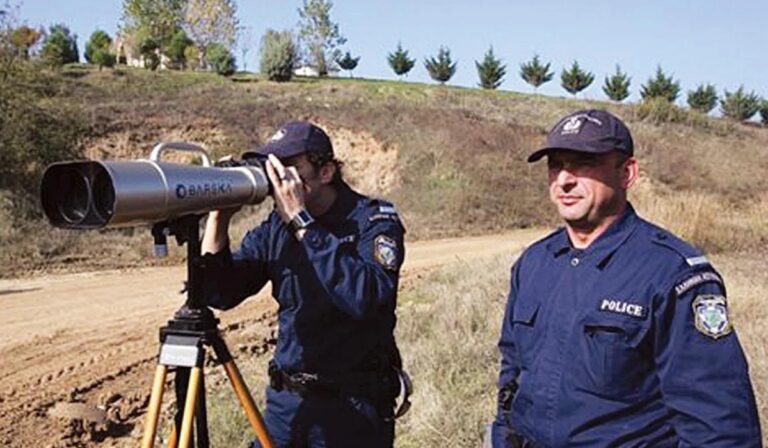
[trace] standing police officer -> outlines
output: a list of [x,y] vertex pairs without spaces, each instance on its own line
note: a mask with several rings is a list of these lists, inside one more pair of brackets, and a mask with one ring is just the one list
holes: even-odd
[[550,196],[566,226],[528,248],[512,268],[511,287],[499,345],[502,354],[497,415],[492,431],[494,447],[545,446],[757,447],[761,445],[759,422],[744,355],[731,324],[723,279],[700,252],[668,232],[640,218],[627,200],[627,191],[638,178],[638,163],[633,157],[633,142],[628,129],[618,118],[602,110],[585,110],[561,119],[548,135],[546,146],[530,155],[529,163],[547,156]]
[[260,290],[268,281],[272,283],[272,293],[278,304],[279,331],[274,358],[270,365],[265,422],[276,445],[282,447],[392,447],[394,434],[393,403],[399,389],[400,358],[393,335],[399,271],[404,255],[403,237],[404,229],[392,204],[368,198],[355,192],[342,180],[339,162],[335,159],[331,142],[323,130],[309,122],[286,122],[258,153],[269,157],[265,167],[274,190],[275,209],[263,223],[246,234],[239,250],[233,254],[229,252],[228,227],[234,209],[210,213],[203,239],[204,282],[207,288],[208,305],[220,309],[230,309]]

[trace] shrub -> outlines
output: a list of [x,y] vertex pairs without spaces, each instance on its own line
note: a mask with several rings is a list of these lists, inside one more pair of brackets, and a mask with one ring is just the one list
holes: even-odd
[[235,59],[234,55],[223,45],[214,43],[207,48],[206,55],[206,61],[209,67],[218,74],[224,76],[231,76],[236,71]]
[[724,96],[720,102],[723,115],[737,121],[746,121],[756,114],[760,108],[760,97],[753,92],[746,93],[742,85],[734,92],[724,91]]
[[679,81],[674,80],[672,76],[667,76],[659,65],[657,69],[655,77],[649,79],[645,85],[641,86],[641,96],[643,100],[648,100],[654,98],[662,98],[671,103],[674,103],[678,97],[680,92],[680,88]]
[[296,62],[297,53],[293,35],[290,31],[286,31],[280,32],[272,30],[268,30],[264,35],[261,42],[260,71],[264,75],[270,80],[280,82],[285,82],[290,81],[293,75],[293,69]]
[[403,49],[399,42],[395,52],[388,54],[387,59],[388,63],[395,73],[396,75],[401,76],[406,75],[413,67],[415,63],[415,59],[409,58],[408,55],[408,51]]
[[455,73],[458,63],[453,61],[450,54],[450,50],[444,47],[440,47],[437,56],[425,59],[424,65],[431,78],[443,84],[449,80]]
[[500,86],[506,73],[506,67],[495,55],[492,46],[486,53],[482,62],[476,61],[476,67],[480,81],[479,85],[485,89],[495,89]]
[[701,84],[696,90],[688,92],[687,100],[688,104],[692,109],[705,114],[709,113],[717,104],[718,97],[714,86],[709,84]]

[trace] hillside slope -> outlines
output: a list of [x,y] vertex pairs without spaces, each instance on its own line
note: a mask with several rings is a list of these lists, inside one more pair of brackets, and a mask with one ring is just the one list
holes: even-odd
[[[525,227],[553,225],[556,221],[547,203],[543,164],[525,164],[526,154],[542,143],[547,130],[561,115],[585,107],[605,107],[623,117],[634,133],[643,176],[633,199],[641,214],[654,218],[710,250],[751,250],[768,245],[768,200],[764,199],[768,190],[768,130],[759,127],[740,125],[656,105],[629,106],[472,89],[383,81],[335,79],[319,80],[302,79],[281,85],[246,76],[230,80],[208,74],[180,73],[153,73],[141,70],[94,71],[74,66],[63,73],[64,92],[48,101],[81,111],[89,129],[79,146],[85,158],[130,159],[144,157],[158,141],[183,140],[202,143],[217,156],[240,153],[263,142],[281,122],[295,118],[315,121],[329,131],[352,184],[366,193],[387,197],[398,205],[411,239],[480,234]],[[2,258],[0,276],[24,275],[39,269],[89,269],[142,264],[150,249],[147,229],[94,232],[55,231],[41,221],[10,224],[14,210],[0,203]],[[268,205],[243,213],[235,229],[238,234],[258,222]]]

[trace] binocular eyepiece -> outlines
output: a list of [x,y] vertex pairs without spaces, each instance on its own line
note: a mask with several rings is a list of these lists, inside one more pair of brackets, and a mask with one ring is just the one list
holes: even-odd
[[[183,142],[166,142],[155,146],[148,160],[126,161],[77,161],[54,163],[44,171],[41,187],[41,200],[43,210],[50,223],[56,227],[75,229],[93,229],[109,227],[122,227],[164,221],[186,215],[206,213],[213,210],[260,203],[270,194],[271,188],[263,166],[263,160],[249,152],[244,164],[229,163],[224,167],[212,166],[207,152],[200,146]],[[161,162],[162,153],[170,149],[197,153],[202,158],[202,166]]]

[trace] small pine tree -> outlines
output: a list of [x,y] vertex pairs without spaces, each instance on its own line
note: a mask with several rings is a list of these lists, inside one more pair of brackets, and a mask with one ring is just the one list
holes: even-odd
[[721,110],[724,116],[737,121],[744,121],[748,120],[757,113],[760,108],[760,97],[753,92],[746,93],[742,85],[734,92],[724,91],[724,95],[720,102]]
[[396,74],[401,77],[409,72],[413,67],[415,63],[415,59],[408,58],[408,51],[403,49],[399,42],[397,48],[394,53],[389,53],[387,59],[390,66]]
[[449,80],[455,73],[457,66],[457,62],[452,61],[450,50],[444,47],[440,47],[437,56],[425,59],[424,65],[431,78],[443,84]]
[[107,67],[112,68],[116,63],[116,56],[107,49],[98,49],[93,52],[92,57],[92,63],[98,65],[100,72],[103,67]]
[[534,55],[533,59],[526,63],[520,64],[520,76],[529,84],[533,86],[535,91],[541,85],[552,80],[555,72],[550,72],[550,62],[543,65],[541,63],[538,55]]
[[43,44],[42,51],[42,58],[50,65],[56,67],[69,63],[75,63],[79,61],[79,57],[77,47],[77,35],[71,34],[69,28],[62,24],[54,24],[49,29],[49,33]]
[[768,125],[768,100],[764,99],[761,102],[761,104],[759,112],[761,119],[761,120],[764,125]]
[[360,57],[354,58],[348,50],[344,56],[336,61],[341,69],[349,71],[350,75],[350,79],[352,76],[352,71],[357,67]]
[[506,65],[502,64],[502,61],[496,58],[493,51],[492,45],[486,53],[482,62],[475,62],[480,80],[479,86],[485,89],[495,89],[501,84],[506,73]]
[[646,84],[641,86],[641,96],[643,100],[654,98],[663,98],[672,103],[676,101],[680,92],[680,88],[679,81],[674,80],[672,75],[666,76],[661,67],[658,65],[655,77],[648,80]]
[[95,64],[93,56],[96,51],[104,51],[108,52],[112,41],[111,37],[105,32],[101,30],[95,30],[86,44],[84,56],[85,59],[88,63]]
[[616,65],[616,71],[610,78],[606,76],[602,91],[612,100],[617,102],[621,102],[629,96],[629,87],[631,83],[631,78],[626,73],[622,72],[619,65]]
[[563,69],[561,73],[561,84],[563,88],[574,96],[579,92],[587,88],[594,80],[594,75],[590,72],[582,70],[577,61],[574,61],[570,69],[568,70]]
[[293,70],[297,57],[297,51],[293,34],[289,31],[280,32],[272,30],[267,30],[261,40],[260,69],[262,74],[272,81],[282,82],[286,82],[290,81],[293,75]]
[[707,115],[717,104],[718,97],[716,91],[715,86],[710,84],[700,84],[696,90],[688,91],[687,98],[687,102],[691,109]]

